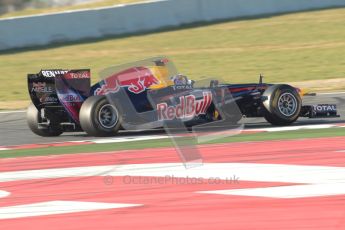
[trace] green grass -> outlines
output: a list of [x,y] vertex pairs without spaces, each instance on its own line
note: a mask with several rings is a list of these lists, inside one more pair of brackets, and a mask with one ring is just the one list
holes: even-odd
[[59,7],[39,8],[29,8],[22,10],[11,12],[4,14],[0,15],[0,18],[5,18],[22,16],[26,16],[38,14],[53,13],[67,11],[73,10],[77,10],[91,8],[103,7],[130,3],[142,1],[143,0],[101,0],[103,1],[98,1],[90,3],[80,4],[69,6]]
[[[39,156],[50,155],[67,154],[114,151],[136,149],[152,148],[169,147],[173,146],[170,139],[160,139],[159,141],[155,140],[143,141],[120,143],[99,144],[75,146],[61,147],[53,147],[34,149],[11,150],[1,151],[0,154],[0,158],[9,158],[31,156]],[[218,143],[244,142],[255,141],[280,140],[296,139],[309,138],[328,137],[345,136],[345,128],[331,128],[329,129],[307,130],[290,131],[258,133],[256,134],[242,134],[221,139],[207,143],[205,144]]]
[[[197,27],[187,28],[165,32],[119,38],[112,38],[62,46],[54,46],[43,49],[12,52],[0,55],[0,101],[29,100],[26,85],[26,73],[36,73],[42,68],[91,68],[94,82],[99,79],[98,75],[99,71],[106,67],[159,55],[166,55],[172,58],[180,71],[195,79],[202,79],[206,76],[222,79],[228,82],[256,82],[260,73],[265,74],[265,81],[278,82],[304,81],[318,79],[345,78],[345,8],[290,14],[251,20],[232,21]],[[331,89],[342,87],[336,84],[328,86]]]

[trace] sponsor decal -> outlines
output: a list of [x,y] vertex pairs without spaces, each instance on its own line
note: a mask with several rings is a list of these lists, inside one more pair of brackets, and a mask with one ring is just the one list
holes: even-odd
[[138,94],[144,91],[152,85],[159,83],[158,79],[156,78],[150,73],[149,75],[143,76],[136,80],[134,79],[129,80],[122,82],[121,81],[121,86],[128,86],[128,90],[133,93]]
[[94,91],[94,95],[106,95],[110,93],[115,93],[119,91],[120,87],[117,79],[108,78],[103,81],[102,80],[101,86],[102,87],[98,88]]
[[174,85],[173,88],[174,90],[189,89],[193,89],[193,86],[191,85]]
[[44,97],[40,98],[40,102],[43,103],[54,103],[58,102],[58,99],[56,97],[48,96],[46,97]]
[[111,93],[115,93],[119,91],[120,87],[128,87],[128,91],[137,94],[144,92],[148,88],[152,85],[160,83],[159,81],[151,72],[148,68],[140,67],[142,68],[133,68],[123,72],[109,77],[104,80],[102,86],[95,90],[95,95],[105,95]]
[[31,92],[42,93],[49,93],[53,92],[53,87],[49,86],[47,86],[45,82],[36,82],[38,83],[33,82]]
[[44,77],[55,77],[57,75],[69,73],[68,72],[67,70],[42,70],[41,72]]
[[83,102],[83,98],[79,95],[69,94],[59,94],[59,99],[64,102],[73,102],[71,103],[76,102]]
[[68,72],[65,76],[66,79],[89,79],[90,77],[90,72],[88,71],[83,71],[79,72]]
[[176,118],[180,119],[185,118],[192,118],[201,114],[205,114],[212,101],[212,93],[210,92],[204,92],[203,94],[203,98],[198,100],[196,99],[194,95],[181,96],[180,99],[179,97],[180,102],[178,105],[174,106],[168,106],[167,103],[163,103],[157,104],[158,121],[159,120],[172,120]]
[[313,107],[314,111],[323,112],[332,112],[337,110],[336,105],[329,105],[325,104],[323,105],[313,105]]

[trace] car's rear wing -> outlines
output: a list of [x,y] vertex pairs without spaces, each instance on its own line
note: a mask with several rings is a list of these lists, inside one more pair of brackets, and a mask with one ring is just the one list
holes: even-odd
[[28,88],[31,99],[34,105],[39,109],[53,107],[63,106],[75,121],[79,121],[78,114],[79,116],[79,110],[82,103],[90,94],[90,69],[71,70],[55,69],[51,69],[49,70],[42,70],[36,74],[28,74]]

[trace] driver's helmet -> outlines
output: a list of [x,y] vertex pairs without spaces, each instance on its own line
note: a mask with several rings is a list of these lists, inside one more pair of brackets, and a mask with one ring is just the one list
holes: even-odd
[[170,79],[174,82],[174,85],[186,85],[190,84],[190,80],[188,80],[187,76],[180,74],[178,74],[174,76]]

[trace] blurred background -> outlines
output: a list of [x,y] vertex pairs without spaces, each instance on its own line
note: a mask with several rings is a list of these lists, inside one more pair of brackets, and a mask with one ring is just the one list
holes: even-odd
[[0,110],[24,109],[29,103],[25,74],[38,72],[42,69],[57,68],[91,68],[93,82],[99,81],[99,72],[107,67],[160,55],[166,55],[173,59],[180,72],[196,80],[210,78],[220,79],[229,83],[250,82],[257,82],[261,72],[265,77],[265,81],[274,83],[285,82],[316,92],[340,91],[345,89],[345,0],[327,0],[323,1],[311,0],[177,0],[148,1],[132,0],[75,0],[71,1],[59,0],[0,0]]
[[23,16],[41,13],[58,12],[62,12],[68,10],[82,9],[92,7],[110,6],[118,4],[123,4],[141,1],[139,0],[0,0],[0,16],[5,17]]
[[18,11],[30,9],[35,9],[51,7],[64,6],[68,6],[73,5],[90,2],[94,2],[96,1],[88,0],[69,0],[71,1],[65,0],[3,0],[1,1],[0,2],[0,12],[1,14],[12,13]]

